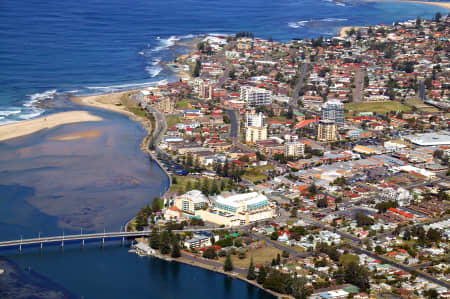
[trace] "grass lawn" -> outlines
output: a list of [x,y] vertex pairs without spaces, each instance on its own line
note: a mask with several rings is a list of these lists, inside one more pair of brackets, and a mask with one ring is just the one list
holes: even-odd
[[287,246],[286,243],[278,241],[273,241],[281,245],[286,246],[299,253],[304,253],[307,251],[302,248],[303,247],[297,246]]
[[[231,255],[233,266],[240,268],[248,268],[250,264],[251,257],[253,257],[254,265],[259,265],[267,263],[271,263],[272,259],[276,257],[278,253],[281,255],[282,251],[273,247],[269,246],[264,248],[252,249],[246,253],[246,257],[243,259],[239,259],[238,255]],[[223,263],[225,260],[225,258],[219,258],[219,261]]]
[[[273,116],[275,117],[270,117],[268,121],[268,122],[272,121],[276,121],[285,122],[288,120],[285,116]],[[294,119],[291,120],[294,121]]]
[[407,101],[406,102],[406,103],[415,107],[420,110],[427,112],[439,112],[439,109],[436,108],[432,106],[425,104],[422,100],[418,99],[411,99]]
[[128,97],[129,96],[125,94],[121,97],[120,101],[122,105],[126,107],[129,111],[138,116],[144,117],[147,118],[151,118],[151,115],[144,110],[140,107],[133,101]]
[[188,100],[184,100],[176,103],[176,108],[189,108],[190,104],[190,101]]
[[273,165],[266,165],[268,166],[254,167],[250,167],[247,169],[246,169],[244,174],[242,177],[254,183],[267,179],[267,174],[266,176],[263,172],[267,170],[270,170],[274,168]]
[[356,113],[363,112],[369,112],[380,113],[384,114],[391,111],[400,111],[407,112],[411,110],[411,108],[399,102],[391,101],[387,101],[383,102],[367,102],[351,103],[345,104],[345,111],[352,111]]
[[180,118],[181,119],[179,115],[168,115],[164,118],[166,118],[167,126],[169,128],[176,125],[176,124],[180,122]]

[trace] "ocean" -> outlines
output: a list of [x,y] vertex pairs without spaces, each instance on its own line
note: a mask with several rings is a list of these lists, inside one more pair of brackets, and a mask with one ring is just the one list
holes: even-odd
[[[150,0],[121,1],[115,0],[75,1],[1,0],[0,8],[0,124],[15,122],[66,109],[85,109],[104,118],[103,122],[67,125],[28,136],[0,143],[0,240],[51,235],[84,231],[117,231],[137,210],[167,189],[167,178],[160,168],[138,149],[145,132],[141,126],[122,115],[74,105],[67,101],[67,95],[80,95],[104,93],[142,87],[164,80],[176,80],[172,71],[161,63],[172,61],[184,48],[175,46],[175,42],[206,34],[231,34],[241,31],[254,32],[256,36],[281,41],[294,39],[336,35],[341,26],[389,23],[422,17],[430,19],[437,11],[448,12],[442,8],[411,3],[313,0],[244,1]],[[273,298],[257,288],[212,272],[176,263],[170,263],[152,258],[141,258],[116,245],[100,248],[97,243],[83,250],[77,244],[61,250],[56,247],[44,249],[43,253],[28,247],[21,256],[15,251],[0,252],[21,269],[18,280],[37,282],[39,288],[59,291],[63,289],[75,297],[84,298],[214,298]],[[55,137],[93,130],[99,131],[99,137],[92,139],[57,141]],[[56,99],[56,111],[35,104],[41,99]]]
[[74,1],[2,0],[0,6],[0,124],[33,118],[45,113],[45,109],[32,105],[42,99],[52,98],[58,94],[88,94],[103,93],[145,86],[153,82],[174,78],[172,72],[159,63],[172,60],[176,50],[172,47],[175,41],[189,38],[196,35],[213,33],[230,34],[241,31],[252,31],[259,37],[285,41],[293,39],[335,35],[341,26],[389,23],[421,17],[430,18],[438,11],[445,13],[445,9],[429,5],[389,2],[369,2],[353,0],[301,0],[265,1],[211,0],[207,1],[193,0],[137,0],[132,2],[115,0]]

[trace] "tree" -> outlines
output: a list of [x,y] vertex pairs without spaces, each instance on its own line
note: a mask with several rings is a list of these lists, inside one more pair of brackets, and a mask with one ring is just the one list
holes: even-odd
[[155,249],[159,249],[160,247],[160,238],[159,233],[156,228],[157,227],[153,227],[150,237],[150,244],[151,248]]
[[188,180],[187,184],[186,182],[185,192],[191,191],[192,189],[192,185],[190,180]]
[[288,293],[290,288],[290,284],[292,283],[292,279],[290,275],[289,274],[285,274],[279,271],[272,269],[269,273],[265,280],[263,284],[264,288],[270,289],[280,293],[284,293],[284,294]]
[[442,16],[440,12],[437,12],[435,15],[434,19],[436,22],[440,22],[440,20]]
[[303,275],[302,277],[294,279],[292,286],[292,295],[293,295],[295,299],[306,299],[311,293],[309,289],[306,286],[307,281],[305,277]]
[[248,270],[247,277],[248,280],[254,280],[256,279],[256,275],[253,261],[253,257],[252,256]]
[[233,270],[233,267],[230,254],[227,254],[224,264],[223,268],[224,270],[224,271],[228,272]]
[[179,246],[177,241],[176,243],[174,243],[172,248],[171,255],[172,258],[176,258],[181,257],[180,247]]
[[270,238],[273,240],[277,240],[278,238],[278,232],[276,229],[273,233],[272,231]]
[[202,193],[207,196],[209,193],[209,180],[205,178],[203,181],[203,183],[201,189]]
[[267,275],[267,272],[264,266],[261,266],[259,270],[258,276],[257,279],[257,283],[262,284],[264,283]]
[[211,259],[215,259],[217,257],[216,248],[212,247],[209,247],[204,251],[203,256],[204,258]]
[[216,180],[214,180],[212,186],[211,185],[211,190],[210,194],[212,195],[216,195],[219,191],[219,188]]
[[160,249],[162,254],[166,254],[170,253],[171,250],[169,242],[170,242],[169,238],[169,234],[166,230],[162,232],[160,236],[160,245],[159,243]]
[[363,291],[367,291],[369,287],[369,275],[368,271],[364,266],[360,265],[355,261],[351,261],[345,266],[344,267],[344,278],[345,282],[350,283],[351,283],[357,286]]
[[435,299],[439,298],[439,296],[438,292],[434,289],[431,289],[423,291],[423,295],[427,298],[431,299]]
[[152,211],[155,212],[159,211],[160,209],[160,198],[158,197],[154,197],[152,201]]
[[359,227],[372,225],[374,224],[374,220],[368,216],[361,212],[358,212],[355,216],[355,218]]
[[193,72],[194,77],[198,77],[200,75],[201,67],[201,62],[198,60],[197,59],[194,67]]
[[317,194],[317,188],[315,184],[314,183],[310,185],[309,185],[307,189],[309,193],[311,193],[313,195]]
[[320,208],[326,208],[328,204],[327,201],[326,197],[324,197],[320,198],[317,202],[317,207]]

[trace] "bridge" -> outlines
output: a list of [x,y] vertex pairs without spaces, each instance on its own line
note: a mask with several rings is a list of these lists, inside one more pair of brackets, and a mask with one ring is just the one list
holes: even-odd
[[[106,240],[121,240],[123,245],[127,239],[131,239],[149,236],[152,231],[150,230],[142,230],[144,231],[126,232],[128,231],[114,232],[91,233],[72,235],[67,235],[44,237],[22,239],[7,241],[0,241],[0,248],[13,248],[15,247],[22,251],[22,247],[26,246],[39,245],[42,250],[45,244],[59,244],[64,247],[65,242],[80,241],[82,246],[84,247],[86,241],[94,241],[96,240],[101,242],[102,247]],[[243,226],[216,228],[196,228],[181,230],[174,230],[171,232],[178,233],[194,232],[205,231],[230,230],[235,230],[248,227],[248,225],[243,225]]]

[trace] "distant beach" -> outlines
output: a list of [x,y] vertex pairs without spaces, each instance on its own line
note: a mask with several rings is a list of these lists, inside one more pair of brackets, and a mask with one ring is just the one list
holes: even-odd
[[410,3],[423,4],[436,6],[441,7],[446,9],[450,9],[450,2],[442,2],[428,1],[424,1],[406,0],[392,0],[394,1],[386,0],[368,0],[368,2],[406,2]]
[[24,136],[32,134],[45,129],[50,129],[61,125],[84,122],[99,121],[104,120],[100,117],[93,115],[86,111],[71,111],[65,112],[57,113],[35,119],[14,123],[4,125],[0,126],[0,141],[4,141],[10,139]]

